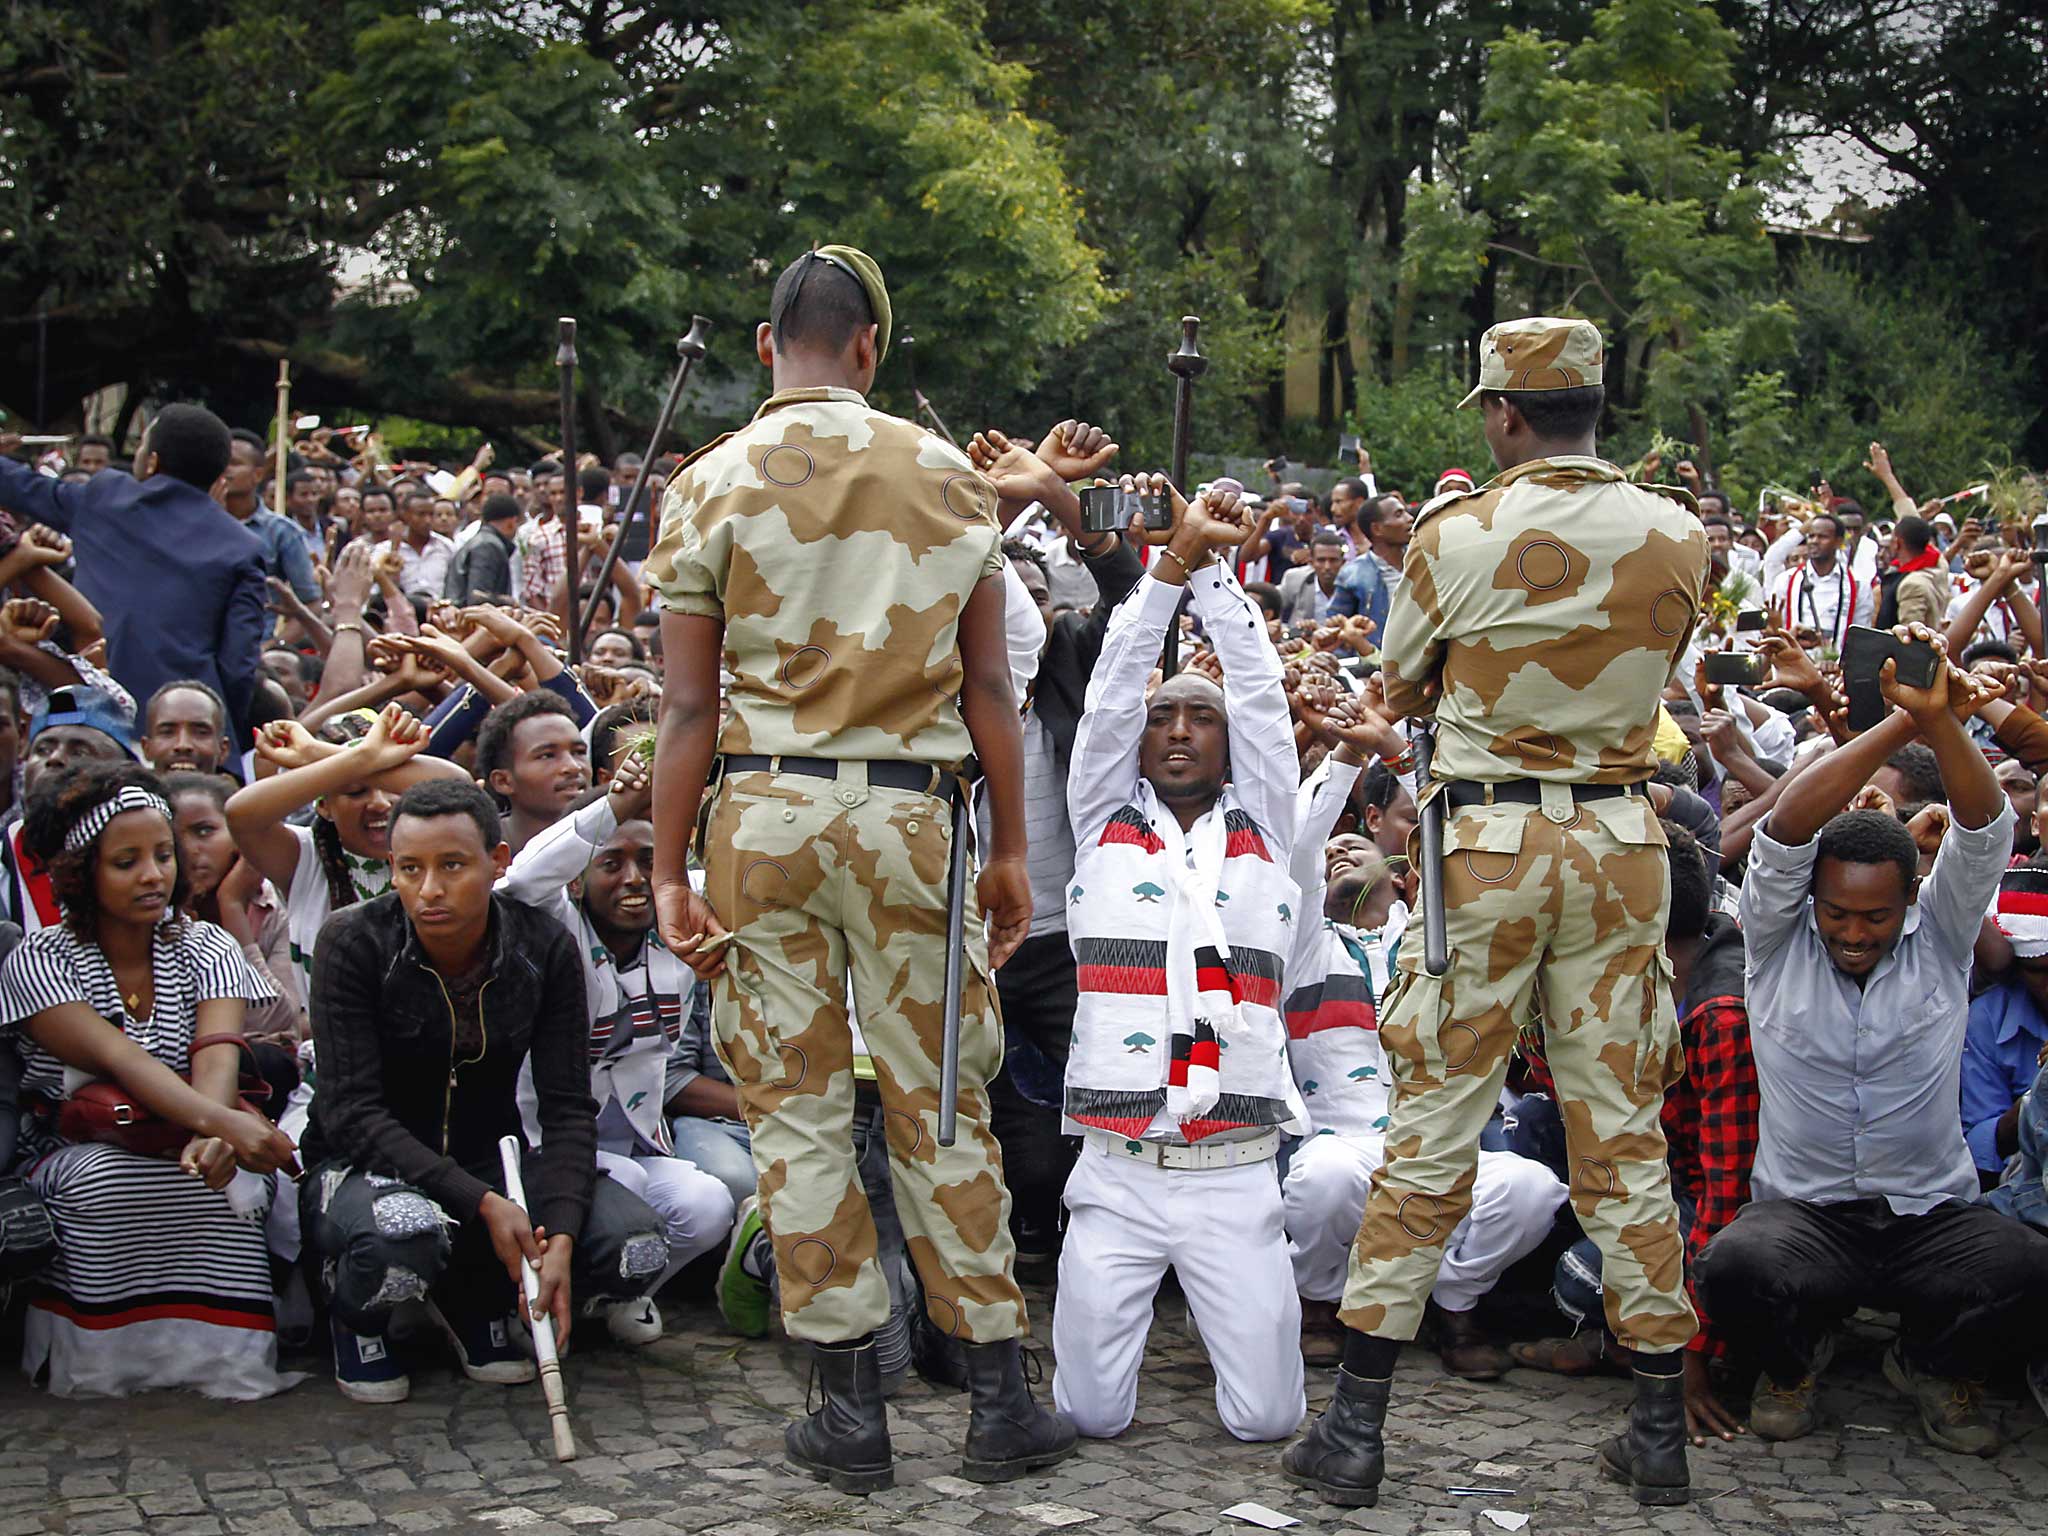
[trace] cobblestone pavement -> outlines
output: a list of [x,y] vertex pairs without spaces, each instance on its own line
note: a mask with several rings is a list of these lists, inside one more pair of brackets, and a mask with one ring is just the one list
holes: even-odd
[[[1161,1303],[1134,1428],[1037,1478],[987,1489],[957,1478],[966,1402],[911,1380],[891,1405],[898,1486],[865,1502],[843,1497],[788,1471],[780,1458],[782,1425],[805,1398],[796,1356],[774,1341],[735,1342],[704,1307],[672,1307],[669,1337],[640,1354],[593,1346],[566,1366],[582,1459],[553,1464],[539,1389],[469,1386],[443,1366],[417,1372],[411,1402],[391,1409],[350,1405],[320,1376],[269,1402],[235,1406],[169,1393],[123,1402],[58,1402],[28,1388],[10,1367],[0,1391],[0,1536],[113,1532],[519,1531],[524,1536],[668,1536],[674,1532],[761,1536],[891,1532],[1185,1536],[1254,1530],[1220,1511],[1248,1499],[1300,1518],[1299,1536],[1354,1530],[1409,1536],[1503,1530],[1485,1511],[1530,1515],[1530,1532],[1730,1532],[2039,1534],[2048,1505],[2048,1425],[2031,1402],[1999,1402],[2011,1444],[1994,1462],[1960,1458],[1927,1447],[1905,1403],[1885,1385],[1868,1338],[1847,1348],[1823,1389],[1824,1428],[1801,1443],[1774,1447],[1747,1440],[1692,1453],[1695,1501],[1688,1509],[1644,1512],[1594,1473],[1592,1446],[1619,1426],[1627,1389],[1623,1381],[1569,1382],[1520,1370],[1501,1383],[1471,1384],[1445,1377],[1428,1351],[1408,1350],[1397,1375],[1390,1479],[1378,1509],[1343,1513],[1315,1504],[1276,1475],[1278,1446],[1241,1446],[1223,1434],[1213,1409],[1213,1380],[1170,1301]],[[1513,1487],[1514,1494],[1451,1497],[1451,1486]],[[1312,1412],[1327,1396],[1328,1372],[1311,1373]],[[1044,1332],[1046,1298],[1034,1293],[1034,1316]]]

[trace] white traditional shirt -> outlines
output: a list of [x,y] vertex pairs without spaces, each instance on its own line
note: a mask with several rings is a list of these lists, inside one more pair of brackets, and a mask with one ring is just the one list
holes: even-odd
[[1837,557],[1830,572],[1821,573],[1806,565],[1791,570],[1773,590],[1773,608],[1788,631],[1804,625],[1819,632],[1823,643],[1840,650],[1849,627],[1871,624],[1874,611],[1872,585],[1857,575],[1844,561]]
[[[1069,1119],[1151,1139],[1183,1140],[1183,1125],[1165,1108],[1156,1073],[1137,1059],[1168,1043],[1175,951],[1223,935],[1228,990],[1237,994],[1241,1039],[1223,1045],[1221,1120],[1235,1108],[1266,1117],[1263,1124],[1301,1124],[1300,1101],[1281,1062],[1285,1037],[1276,1006],[1299,891],[1272,855],[1292,847],[1300,773],[1279,659],[1266,633],[1264,618],[1225,565],[1213,562],[1188,578],[1190,603],[1223,660],[1231,779],[1213,806],[1183,834],[1138,768],[1148,706],[1144,687],[1183,591],[1147,575],[1113,615],[1091,682],[1071,761],[1066,795],[1077,860],[1068,916],[1081,981],[1066,1082]],[[1180,874],[1167,869],[1135,886],[1128,883],[1134,860],[1159,856],[1162,840],[1186,848],[1190,871],[1198,849],[1221,839],[1229,872],[1215,894],[1214,918],[1175,910]],[[1188,977],[1208,995],[1226,980]]]

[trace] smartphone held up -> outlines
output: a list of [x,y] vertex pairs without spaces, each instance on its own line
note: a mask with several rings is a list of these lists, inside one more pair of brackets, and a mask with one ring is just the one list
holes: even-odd
[[1887,659],[1896,662],[1896,680],[1911,688],[1929,688],[1935,681],[1941,659],[1929,642],[1902,640],[1890,632],[1864,626],[1851,626],[1846,633],[1842,654],[1842,675],[1848,702],[1848,725],[1858,733],[1880,725],[1889,713],[1880,685],[1880,674]]
[[1142,519],[1143,528],[1153,533],[1172,528],[1172,511],[1166,492],[1141,492],[1110,485],[1086,487],[1079,494],[1083,530],[1089,532],[1125,532],[1134,520]]

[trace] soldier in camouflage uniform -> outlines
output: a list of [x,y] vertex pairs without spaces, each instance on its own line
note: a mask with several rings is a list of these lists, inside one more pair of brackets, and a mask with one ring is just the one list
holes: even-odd
[[1480,1133],[1498,1099],[1519,1028],[1538,1014],[1569,1140],[1572,1208],[1604,1254],[1608,1322],[1639,1362],[1630,1431],[1601,1447],[1601,1468],[1647,1503],[1683,1503],[1688,1495],[1681,1357],[1697,1325],[1682,1283],[1682,1252],[1659,1121],[1663,1092],[1683,1068],[1662,940],[1670,887],[1664,833],[1640,785],[1651,776],[1658,699],[1697,620],[1708,550],[1687,492],[1635,485],[1594,451],[1602,400],[1600,334],[1587,322],[1536,317],[1495,326],[1483,337],[1480,385],[1462,404],[1479,403],[1499,474],[1486,486],[1437,498],[1418,517],[1384,644],[1386,702],[1399,715],[1434,713],[1437,738],[1431,786],[1446,812],[1443,882],[1451,966],[1441,979],[1423,971],[1421,944],[1404,945],[1382,1035],[1396,1087],[1385,1151],[1355,1243],[1340,1318],[1351,1331],[1331,1408],[1285,1459],[1288,1476],[1338,1504],[1371,1505],[1384,1469],[1381,1433],[1398,1343],[1414,1336],[1447,1239],[1470,1209]]
[[[890,1300],[851,1144],[856,1040],[848,1019],[848,976],[887,1121],[898,1208],[934,1324],[964,1344],[973,1402],[965,1472],[984,1482],[1014,1477],[1072,1452],[1074,1429],[1033,1402],[1020,1367],[1026,1307],[1014,1279],[1009,1204],[984,1085],[1000,1066],[1001,1033],[990,973],[1027,934],[1032,901],[1024,866],[1021,737],[1004,644],[1000,538],[994,490],[948,442],[866,403],[891,325],[887,292],[875,263],[851,247],[828,246],[799,258],[782,273],[756,343],[775,389],[750,424],[693,454],[670,481],[647,574],[660,596],[667,672],[656,752],[656,895],[663,937],[714,985],[714,1035],[750,1128],[762,1213],[774,1246],[785,1328],[815,1350],[826,1406],[787,1431],[792,1460],[847,1493],[890,1486],[892,1460],[872,1332],[886,1320]],[[956,1146],[937,1145],[948,870],[958,768],[972,750],[986,771],[994,837],[977,889],[990,932],[969,908]],[[699,827],[706,890],[692,894],[684,854],[716,750],[719,770]]]

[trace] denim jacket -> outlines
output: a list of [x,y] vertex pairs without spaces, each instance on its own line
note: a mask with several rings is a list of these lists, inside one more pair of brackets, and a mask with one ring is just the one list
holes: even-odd
[[1329,608],[1331,616],[1363,615],[1373,621],[1378,634],[1384,635],[1391,595],[1385,577],[1369,549],[1348,562],[1339,573]]

